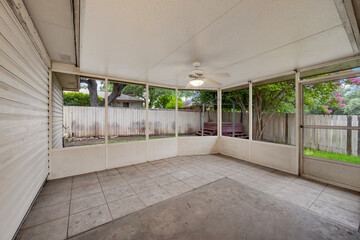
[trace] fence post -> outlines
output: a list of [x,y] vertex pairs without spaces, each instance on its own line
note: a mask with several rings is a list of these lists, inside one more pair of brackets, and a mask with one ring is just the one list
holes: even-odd
[[[353,130],[349,129],[347,131],[347,155],[351,155],[352,153],[352,148],[351,144],[352,146],[351,139],[351,131]],[[347,126],[350,127],[352,126],[352,116],[347,116]]]

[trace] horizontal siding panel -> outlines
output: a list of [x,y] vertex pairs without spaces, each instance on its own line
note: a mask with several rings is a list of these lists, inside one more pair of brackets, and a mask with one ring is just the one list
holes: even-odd
[[[26,34],[14,15],[9,16],[8,11],[11,11],[9,7],[0,5],[0,17],[1,21],[4,25],[1,26],[1,33],[11,42],[20,44],[13,47],[13,48],[20,52],[25,58],[32,66],[43,74],[42,78],[47,78],[47,69],[46,65],[39,65],[38,63],[43,62],[40,56],[37,52],[30,39],[28,38],[23,38]],[[42,80],[46,83],[45,79]]]
[[0,35],[0,44],[4,46],[4,51],[3,51],[10,59],[14,59],[18,60],[16,64],[17,64],[19,68],[28,73],[29,73],[34,80],[37,81],[37,79],[44,77],[47,75],[43,75],[34,69],[19,52],[15,49],[13,43],[16,41],[10,42],[6,39],[5,39],[4,35]]
[[63,146],[63,140],[62,142],[63,136],[63,94],[62,87],[55,75],[54,73],[52,76],[52,131],[52,147],[53,149],[62,148]]
[[[23,104],[30,106],[38,107],[43,109],[47,109],[47,103],[45,102],[34,99],[30,96],[26,94],[24,94],[13,86],[6,85],[0,82],[0,89],[1,97],[10,101]],[[29,98],[33,99],[31,100],[33,101],[29,101]]]
[[24,93],[25,94],[29,95],[35,99],[37,99],[44,102],[47,102],[48,96],[49,95],[42,94],[38,94],[38,90],[33,86],[28,84],[21,79],[19,78],[15,75],[8,71],[0,65],[0,81],[8,85],[13,85],[15,81],[18,87],[18,90]]
[[0,239],[11,239],[15,233],[46,177],[48,172],[48,69],[37,51],[5,1],[0,1],[0,108],[0,131],[2,136],[0,140],[0,182],[0,219],[5,219],[0,226]]
[[10,72],[22,79],[29,79],[36,88],[39,88],[43,90],[47,90],[47,84],[34,78],[23,69],[22,69],[20,64],[18,63],[16,59],[13,59],[4,53],[4,51],[0,51],[0,55],[1,65],[2,66]]

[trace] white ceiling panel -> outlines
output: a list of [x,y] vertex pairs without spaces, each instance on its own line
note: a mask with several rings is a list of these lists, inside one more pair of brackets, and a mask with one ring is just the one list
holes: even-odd
[[237,0],[188,0],[174,1],[140,0],[136,1],[130,0],[106,0],[102,1],[94,0],[83,0],[81,7],[81,63],[80,67],[82,71],[105,74],[134,79],[141,75],[158,62],[166,57],[196,34],[213,22],[241,1]]
[[352,49],[334,3],[332,0],[275,0],[271,1],[255,0],[203,0],[163,1],[149,0],[127,1],[106,0],[102,1],[90,0],[83,0],[81,8],[81,71],[111,76],[164,84],[174,86],[186,86],[186,69],[190,69],[192,61],[201,61],[203,69],[209,72],[228,72],[233,76],[229,79],[214,79],[226,86],[291,70],[298,68],[353,55]]
[[265,53],[235,64],[224,69],[221,71],[233,72],[232,78],[228,81],[224,81],[224,86],[231,86],[236,84],[239,82],[244,82],[277,74],[320,63],[330,61],[328,60],[351,56],[353,52],[344,29],[341,26],[333,29],[302,40]]

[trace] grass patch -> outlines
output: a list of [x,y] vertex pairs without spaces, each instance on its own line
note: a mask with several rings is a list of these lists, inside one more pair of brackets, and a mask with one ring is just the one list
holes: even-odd
[[323,158],[330,159],[347,162],[356,163],[360,164],[360,157],[352,155],[342,154],[330,152],[326,152],[317,150],[314,150],[309,148],[305,148],[304,151],[304,155],[312,156],[317,157]]
[[117,143],[126,142],[141,141],[146,140],[146,138],[138,138],[134,139],[127,139],[123,140],[125,139],[121,140],[122,139],[116,140],[109,140],[108,143]]
[[150,140],[155,139],[171,138],[175,138],[175,135],[166,135],[162,136],[149,136],[149,138]]

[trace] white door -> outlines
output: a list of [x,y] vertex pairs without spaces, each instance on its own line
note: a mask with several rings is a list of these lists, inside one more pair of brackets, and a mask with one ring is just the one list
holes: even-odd
[[313,178],[356,190],[360,190],[360,79],[358,71],[350,71],[318,78],[305,80],[301,81],[300,88],[302,99],[302,112],[300,121],[301,125],[301,142],[300,146],[301,158],[301,174]]

